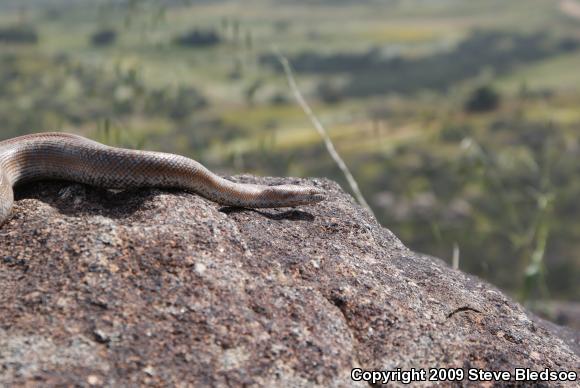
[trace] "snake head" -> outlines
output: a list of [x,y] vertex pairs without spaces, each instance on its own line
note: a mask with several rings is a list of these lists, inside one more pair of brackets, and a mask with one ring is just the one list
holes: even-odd
[[262,192],[260,196],[262,198],[264,207],[288,207],[318,203],[326,199],[326,195],[322,189],[310,186],[286,185],[279,185],[277,186],[267,186]]

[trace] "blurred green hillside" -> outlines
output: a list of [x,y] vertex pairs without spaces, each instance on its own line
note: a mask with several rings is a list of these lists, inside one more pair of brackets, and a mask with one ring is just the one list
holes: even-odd
[[580,300],[580,173],[580,22],[570,11],[570,0],[370,0],[362,1],[286,0],[192,1],[184,0],[0,0],[0,140],[25,133],[58,130],[78,133],[113,144],[174,152],[191,156],[219,172],[270,175],[326,176],[348,186],[293,97],[273,50],[277,47],[294,65],[299,85],[350,167],[380,222],[398,235],[410,248],[450,260],[455,248],[461,269],[482,276],[523,300]]

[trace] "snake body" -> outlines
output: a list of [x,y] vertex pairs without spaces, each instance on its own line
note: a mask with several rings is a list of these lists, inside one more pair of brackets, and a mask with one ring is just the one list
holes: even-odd
[[40,179],[51,179],[68,180],[101,187],[122,189],[144,187],[178,188],[193,192],[222,205],[251,208],[286,207],[316,203],[325,199],[324,193],[320,189],[309,186],[286,185],[270,186],[234,183],[215,174],[196,161],[180,155],[148,151],[132,150],[107,146],[77,135],[61,133],[41,133],[18,137],[0,142],[0,225],[6,221],[10,215],[14,200],[13,187],[19,184]]

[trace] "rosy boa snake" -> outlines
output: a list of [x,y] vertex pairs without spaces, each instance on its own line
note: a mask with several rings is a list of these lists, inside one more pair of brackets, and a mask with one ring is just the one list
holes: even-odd
[[309,186],[286,185],[270,186],[236,183],[220,177],[192,159],[172,154],[110,147],[77,135],[61,133],[40,133],[14,138],[0,142],[0,225],[7,221],[10,215],[14,200],[13,187],[24,182],[42,179],[68,180],[95,186],[120,189],[142,187],[178,188],[193,192],[222,205],[251,208],[288,207],[315,203],[326,199],[322,189]]

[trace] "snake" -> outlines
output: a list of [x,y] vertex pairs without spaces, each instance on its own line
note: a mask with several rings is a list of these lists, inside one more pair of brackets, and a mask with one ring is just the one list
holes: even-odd
[[225,206],[248,208],[267,208],[290,207],[313,204],[324,200],[326,196],[323,190],[315,186],[282,184],[273,186],[244,183],[239,183],[220,177],[195,160],[176,154],[112,147],[76,134],[51,132],[26,135],[5,140],[0,142],[0,226],[10,218],[14,202],[14,189],[17,185],[38,180],[66,180],[103,188],[125,189],[151,187],[180,189],[197,194],[209,200]]

